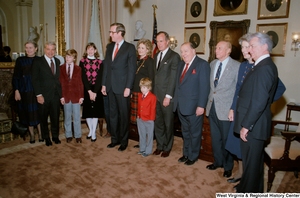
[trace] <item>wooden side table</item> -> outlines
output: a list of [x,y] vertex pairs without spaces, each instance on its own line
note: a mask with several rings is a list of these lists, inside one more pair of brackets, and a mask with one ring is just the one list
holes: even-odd
[[[286,117],[286,121],[291,121],[291,111],[300,111],[300,103],[297,103],[291,102],[287,104]],[[285,129],[283,130],[288,131],[289,129],[289,125],[285,125]]]

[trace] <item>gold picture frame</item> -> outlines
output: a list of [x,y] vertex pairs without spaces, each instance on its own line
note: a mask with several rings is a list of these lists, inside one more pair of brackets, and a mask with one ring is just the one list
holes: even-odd
[[207,4],[207,0],[186,0],[185,17],[185,23],[204,23],[206,22]]
[[257,17],[259,20],[261,19],[265,19],[284,18],[288,18],[289,16],[289,14],[290,0],[259,0],[258,14]]
[[[226,40],[232,43],[232,52],[230,56],[234,59],[240,61],[244,60],[241,52],[241,48],[238,42],[238,39],[242,36],[247,33],[250,25],[250,21],[251,20],[247,19],[246,20],[238,21],[232,21],[232,20],[221,22],[215,21],[211,21],[210,25],[211,31],[211,37],[209,42],[210,52],[209,60],[208,61],[210,62],[215,59],[215,47],[219,41]],[[230,36],[230,40],[228,39],[228,35]]]
[[222,0],[215,0],[215,3],[213,16],[232,15],[236,15],[247,14],[248,0],[236,0],[232,1]]
[[285,55],[286,39],[288,23],[274,23],[272,24],[257,24],[257,26],[256,31],[268,34],[271,38],[273,42],[273,48],[271,53],[271,56],[283,56]]
[[184,35],[184,41],[187,42],[191,42],[194,46],[196,50],[196,54],[205,54],[205,50],[206,34],[206,27],[187,27],[189,28],[185,28]]

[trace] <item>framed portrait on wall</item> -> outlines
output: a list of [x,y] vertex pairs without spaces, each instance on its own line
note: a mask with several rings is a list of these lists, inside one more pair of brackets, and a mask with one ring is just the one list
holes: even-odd
[[215,16],[230,15],[234,15],[247,14],[248,0],[215,0],[214,8],[214,12],[213,15]]
[[276,23],[272,24],[259,24],[258,23],[256,31],[260,32],[268,34],[273,42],[273,46],[272,51],[270,54],[273,56],[284,56],[285,54],[286,37],[287,31],[287,23]]
[[185,23],[205,23],[206,21],[207,4],[207,0],[186,0],[185,17]]
[[184,35],[184,41],[187,42],[191,42],[194,46],[196,50],[196,54],[204,54],[205,52],[205,43],[206,37],[205,39],[206,28],[204,27],[187,27],[189,28],[185,28]]
[[250,25],[250,21],[248,18],[247,20],[237,21],[232,21],[232,20],[221,22],[215,21],[211,21],[210,25],[211,31],[211,36],[209,44],[210,50],[209,62],[210,62],[215,59],[215,47],[219,41],[227,41],[231,43],[232,45],[232,51],[230,55],[231,57],[232,58],[238,61],[242,61],[243,60],[243,56],[241,52],[241,48],[238,42],[239,38],[248,32],[248,30]]
[[289,14],[290,0],[259,0],[258,15],[257,19],[263,19],[282,18],[288,18],[289,16]]

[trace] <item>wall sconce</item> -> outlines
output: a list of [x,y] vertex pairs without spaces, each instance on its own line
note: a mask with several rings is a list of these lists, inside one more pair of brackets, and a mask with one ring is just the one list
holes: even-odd
[[173,51],[177,46],[177,39],[176,41],[175,36],[170,36],[170,47]]
[[296,52],[299,51],[300,45],[300,33],[298,32],[293,32],[292,35],[292,44],[291,51],[295,51],[294,56],[296,56]]

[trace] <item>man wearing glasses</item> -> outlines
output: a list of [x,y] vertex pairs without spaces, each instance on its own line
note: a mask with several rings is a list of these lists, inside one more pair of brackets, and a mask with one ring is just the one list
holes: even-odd
[[110,115],[111,139],[111,143],[106,147],[112,148],[120,144],[119,151],[124,151],[127,147],[128,143],[129,127],[130,98],[130,91],[132,88],[135,76],[136,67],[136,59],[137,61],[135,46],[129,43],[124,40],[125,28],[123,24],[119,23],[113,23],[110,27],[110,31],[109,31],[112,42],[107,45],[106,53],[105,57],[102,84],[102,91],[101,89],[103,95],[108,95]]

